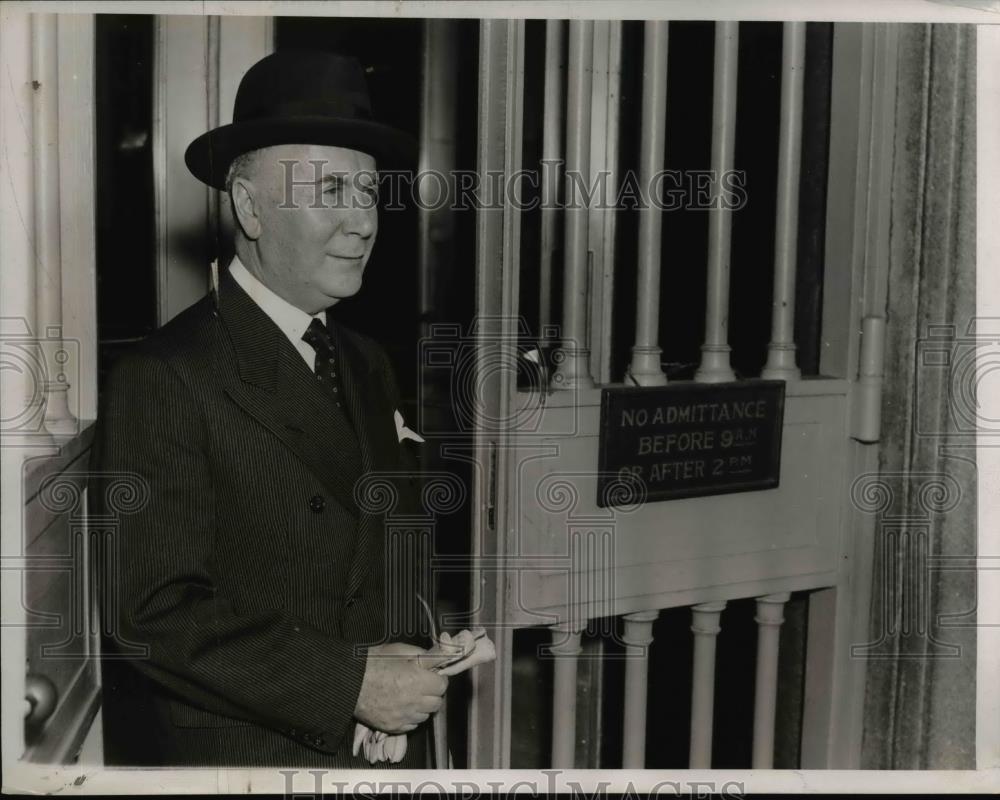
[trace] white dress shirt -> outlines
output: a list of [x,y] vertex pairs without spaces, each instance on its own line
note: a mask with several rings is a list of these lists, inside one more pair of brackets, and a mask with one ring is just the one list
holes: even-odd
[[287,337],[309,367],[310,371],[315,372],[315,352],[312,346],[301,339],[312,320],[316,319],[325,325],[325,310],[312,316],[289,303],[271,290],[247,270],[238,257],[234,256],[229,268],[232,276],[257,305],[267,314]]

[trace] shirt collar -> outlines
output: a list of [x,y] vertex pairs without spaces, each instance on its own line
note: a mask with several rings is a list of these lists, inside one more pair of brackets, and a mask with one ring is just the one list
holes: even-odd
[[313,316],[293,305],[267,287],[244,266],[238,256],[234,256],[229,268],[232,276],[257,305],[268,315],[297,348],[302,342],[302,337],[312,320],[316,319],[325,324],[325,311],[321,311]]

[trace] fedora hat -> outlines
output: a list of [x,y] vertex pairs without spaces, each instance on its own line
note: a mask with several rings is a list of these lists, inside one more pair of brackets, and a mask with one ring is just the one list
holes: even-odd
[[361,64],[354,58],[321,51],[290,50],[276,52],[260,60],[249,69],[241,80],[235,98],[232,123],[218,127],[196,138],[186,149],[185,162],[196,178],[216,188],[224,190],[227,170],[233,159],[252,150],[280,144],[310,144],[346,147],[374,155],[378,168],[410,166],[416,161],[416,141],[404,132],[373,120],[367,84]]

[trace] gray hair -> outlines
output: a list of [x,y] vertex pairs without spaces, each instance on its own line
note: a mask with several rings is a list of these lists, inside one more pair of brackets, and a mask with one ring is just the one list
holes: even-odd
[[227,194],[231,194],[232,187],[233,183],[236,178],[250,178],[252,173],[256,167],[259,150],[252,150],[236,157],[230,164],[227,171],[225,182],[225,190]]

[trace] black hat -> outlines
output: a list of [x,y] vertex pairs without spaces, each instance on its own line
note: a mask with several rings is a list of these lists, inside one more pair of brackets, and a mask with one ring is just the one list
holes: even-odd
[[226,174],[233,159],[252,150],[280,144],[310,144],[340,146],[362,151],[375,156],[379,168],[411,165],[416,160],[416,142],[407,134],[372,119],[369,96],[363,69],[356,59],[322,51],[291,50],[273,53],[253,65],[241,80],[234,103],[233,122],[202,134],[188,146],[185,155],[186,165],[198,179],[219,189],[224,189]]

